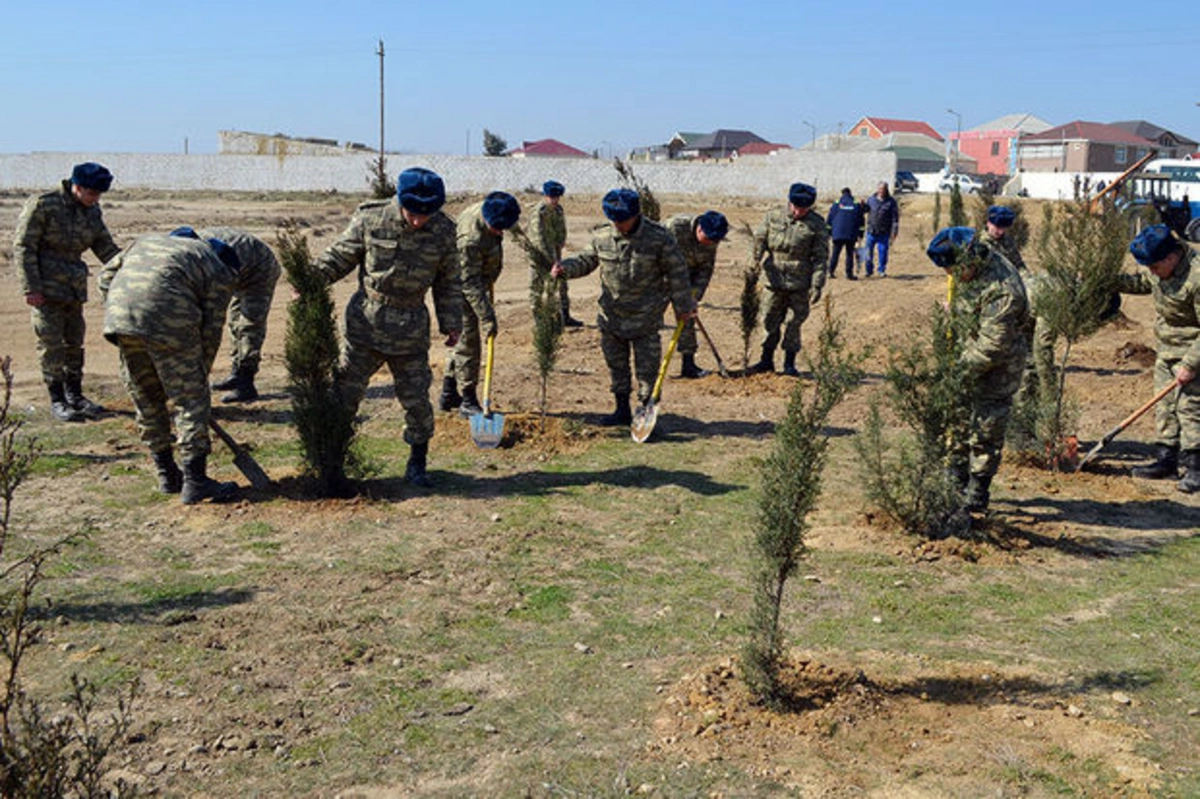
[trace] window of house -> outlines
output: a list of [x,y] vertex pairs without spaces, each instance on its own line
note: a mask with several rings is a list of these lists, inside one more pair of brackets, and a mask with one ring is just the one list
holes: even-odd
[[869,131],[867,126],[864,126],[857,130],[858,135],[863,136],[869,136]]
[[1000,153],[1000,141],[993,141],[991,144],[991,156],[998,156]]
[[1125,164],[1127,159],[1127,148],[1124,146],[1116,146],[1114,149],[1114,162],[1119,165]]

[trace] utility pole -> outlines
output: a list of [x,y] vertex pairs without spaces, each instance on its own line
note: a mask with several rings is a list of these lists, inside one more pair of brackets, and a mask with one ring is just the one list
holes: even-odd
[[379,58],[379,84],[380,100],[379,123],[380,127],[379,148],[380,163],[382,164],[384,156],[384,111],[385,107],[384,98],[384,59],[385,53],[383,40],[380,37],[378,47],[377,54]]

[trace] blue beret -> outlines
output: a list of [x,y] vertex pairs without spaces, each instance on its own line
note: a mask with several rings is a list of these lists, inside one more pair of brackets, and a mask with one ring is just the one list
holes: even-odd
[[212,248],[220,260],[228,267],[235,272],[240,271],[241,265],[240,259],[233,247],[232,247],[222,240],[217,238],[210,238],[206,241]]
[[180,237],[194,239],[198,239],[199,237],[195,230],[191,227],[187,226],[181,226],[171,231],[169,235],[173,237]]
[[561,197],[565,192],[565,188],[563,184],[554,180],[548,180],[543,184],[542,191],[543,194],[550,197]]
[[516,224],[520,214],[520,208],[516,198],[506,192],[494,191],[487,195],[482,205],[482,215],[486,223],[495,230],[506,230]]
[[397,195],[401,207],[415,214],[430,215],[439,210],[445,202],[445,188],[441,177],[432,171],[424,168],[414,167],[401,172],[397,180]]
[[1016,217],[1016,212],[1011,208],[1007,206],[997,205],[991,205],[987,211],[987,221],[1000,228],[1006,228],[1010,227],[1014,224]]
[[727,234],[729,226],[725,216],[717,211],[709,210],[700,215],[696,220],[697,225],[707,238],[715,242],[723,240]]
[[640,199],[636,191],[628,188],[618,188],[610,191],[603,197],[602,208],[605,216],[612,221],[620,223],[629,220],[640,213]]
[[1138,263],[1145,266],[1149,266],[1162,260],[1172,253],[1178,246],[1169,229],[1164,223],[1144,228],[1134,239],[1130,245],[1130,251]]
[[810,185],[802,183],[793,183],[789,189],[788,196],[789,202],[795,206],[801,208],[811,207],[815,203],[817,196],[817,192],[816,188]]
[[97,163],[91,162],[86,162],[74,166],[72,171],[71,182],[83,188],[94,190],[102,193],[108,191],[113,181],[113,176],[107,168]]
[[971,227],[947,227],[937,233],[928,246],[927,255],[934,264],[942,268],[947,268],[953,266],[974,241],[975,232]]

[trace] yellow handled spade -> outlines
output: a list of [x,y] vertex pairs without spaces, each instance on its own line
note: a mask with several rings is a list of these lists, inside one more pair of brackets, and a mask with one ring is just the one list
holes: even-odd
[[492,335],[487,337],[482,406],[482,412],[470,416],[470,425],[472,438],[477,447],[487,449],[496,448],[503,438],[504,426],[504,414],[491,412],[490,393],[494,354],[494,345],[495,337]]
[[666,373],[682,332],[686,324],[686,318],[682,318],[678,321],[665,353],[649,400],[635,411],[631,427],[631,434],[634,441],[642,444],[648,439],[654,428],[658,413],[658,403]]

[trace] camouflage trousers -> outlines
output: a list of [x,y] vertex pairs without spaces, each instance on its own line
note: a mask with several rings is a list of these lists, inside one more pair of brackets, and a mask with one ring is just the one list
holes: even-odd
[[469,302],[464,304],[462,315],[462,330],[457,343],[450,351],[446,362],[445,375],[455,377],[460,390],[474,389],[479,382],[482,348],[480,322]]
[[249,292],[235,293],[229,306],[228,319],[228,326],[231,338],[231,355],[233,371],[237,372],[242,367],[257,374],[267,329],[267,321],[274,293],[274,283],[264,290]]
[[1057,385],[1058,373],[1055,357],[1056,337],[1048,324],[1038,318],[1031,326],[1027,340],[1031,342],[1031,351],[1027,360],[1017,401],[1022,404],[1037,400],[1043,390],[1052,389]]
[[601,348],[610,373],[610,385],[612,394],[626,396],[632,394],[630,363],[632,354],[637,383],[636,397],[638,404],[644,404],[649,400],[659,369],[662,350],[659,334],[656,329],[644,335],[629,337],[619,336],[601,326]]
[[405,411],[405,423],[404,440],[410,444],[426,443],[432,438],[434,430],[434,410],[429,398],[432,375],[427,350],[418,353],[400,354],[388,354],[346,341],[341,367],[337,376],[335,389],[346,406],[356,411],[365,395],[371,377],[386,363],[391,374],[396,398]]
[[82,303],[47,299],[43,306],[31,308],[33,329],[37,339],[37,348],[43,379],[47,384],[82,378],[84,359],[84,342],[86,329]]
[[[550,278],[549,274],[531,266],[530,271],[530,302],[531,310],[536,311],[537,302],[545,288],[546,283]],[[568,293],[568,283],[566,279],[559,278],[554,280],[557,284],[557,295],[560,314],[564,318],[569,316],[570,305]],[[550,290],[554,291],[553,285]]]
[[[693,355],[698,351],[697,332],[696,323],[694,319],[689,319],[681,333],[677,346],[678,353],[686,355]],[[704,295],[703,291],[698,292],[693,288],[692,295],[694,300],[698,306]]]
[[121,358],[121,377],[136,409],[136,419],[141,439],[153,453],[170,451],[176,437],[171,432],[172,417],[169,405],[174,407],[179,452],[184,462],[210,453],[209,423],[211,404],[208,382],[208,365],[198,341],[191,347],[166,346],[137,336],[119,335],[116,339]]
[[991,479],[999,469],[1007,425],[1011,414],[1013,399],[1011,395],[1004,398],[979,398],[973,404],[968,428],[964,435],[955,437],[950,446],[950,458],[952,467],[961,472],[964,463],[970,476]]
[[783,350],[790,352],[798,352],[801,348],[801,327],[810,314],[809,290],[779,290],[768,288],[766,308],[764,315],[764,328],[767,334],[763,344],[764,350],[773,351],[780,342],[780,330],[790,310],[791,317],[784,329],[782,340]]
[[[1200,449],[1200,378],[1182,386],[1155,405],[1155,416],[1157,443],[1173,447],[1177,446],[1185,451]],[[1175,374],[1181,359],[1161,356],[1155,361],[1154,382],[1156,391],[1160,391],[1175,380]]]

